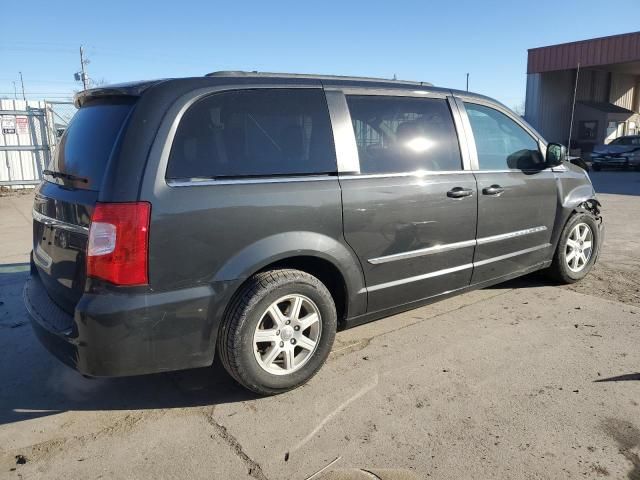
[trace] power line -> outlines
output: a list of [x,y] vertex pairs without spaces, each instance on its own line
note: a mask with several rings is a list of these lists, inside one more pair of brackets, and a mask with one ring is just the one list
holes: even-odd
[[[75,82],[70,80],[65,81],[57,80],[43,80],[41,79],[37,80],[33,80],[29,79],[30,84],[75,84]],[[0,77],[0,81],[9,81],[11,82],[15,80],[15,76],[14,78],[4,77]]]
[[[55,91],[57,92],[31,92],[25,93],[26,96],[41,95],[66,95],[71,96],[75,93],[73,92],[68,92],[70,91],[63,92],[59,92]],[[12,95],[15,93],[13,92],[0,92],[0,94],[7,95]]]

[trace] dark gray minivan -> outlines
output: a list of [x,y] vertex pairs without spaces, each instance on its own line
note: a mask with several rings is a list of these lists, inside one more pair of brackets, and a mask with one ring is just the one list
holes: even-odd
[[57,358],[90,376],[122,376],[209,366],[217,353],[228,372],[244,386],[263,395],[282,392],[303,384],[318,371],[331,350],[337,328],[355,325],[545,268],[559,282],[573,282],[585,276],[597,259],[603,237],[599,204],[587,172],[566,162],[564,146],[548,144],[518,116],[494,100],[470,93],[435,87],[426,83],[362,78],[238,72],[219,72],[202,77],[123,84],[83,91],[75,97],[79,110],[64,134],[35,196],[31,274],[23,295],[38,337]]

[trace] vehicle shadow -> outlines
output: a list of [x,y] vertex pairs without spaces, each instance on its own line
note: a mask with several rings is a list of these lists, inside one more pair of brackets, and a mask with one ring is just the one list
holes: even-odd
[[640,373],[633,373],[631,374],[626,374],[607,378],[594,380],[594,383],[607,382],[631,381],[640,381]]
[[216,363],[211,367],[179,372],[111,379],[90,379],[84,377],[51,356],[41,345],[32,331],[27,313],[22,302],[22,289],[28,274],[29,264],[0,265],[0,371],[0,425],[51,415],[67,411],[127,410],[192,407],[236,402],[258,398],[235,383],[222,366]]
[[520,277],[487,287],[485,289],[516,289],[533,288],[556,285],[556,283],[540,271],[537,271]]
[[608,171],[591,171],[589,174],[590,178],[597,193],[602,194],[615,194],[640,196],[640,172],[634,171],[606,170]]

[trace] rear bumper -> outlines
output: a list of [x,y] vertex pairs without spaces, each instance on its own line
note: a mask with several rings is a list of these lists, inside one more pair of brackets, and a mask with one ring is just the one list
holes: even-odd
[[99,377],[136,375],[207,366],[213,362],[218,325],[217,298],[224,296],[225,289],[223,285],[216,296],[216,286],[203,286],[175,291],[149,294],[86,294],[80,299],[73,316],[62,310],[51,300],[37,274],[33,272],[24,288],[23,297],[35,332],[42,343],[55,357],[85,375]]

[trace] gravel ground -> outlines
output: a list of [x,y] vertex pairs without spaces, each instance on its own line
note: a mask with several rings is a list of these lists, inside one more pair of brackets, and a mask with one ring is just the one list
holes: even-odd
[[295,391],[272,398],[256,398],[236,386],[220,367],[132,378],[87,380],[50,357],[34,339],[21,303],[21,286],[27,274],[25,264],[30,244],[30,197],[11,195],[0,200],[0,478],[85,479],[89,478],[306,479],[320,471],[313,479],[492,478],[547,479],[566,478],[640,478],[640,312],[639,291],[640,173],[600,172],[592,176],[603,203],[607,228],[606,247],[594,272],[578,285],[556,287],[537,275],[467,294],[339,333],[329,362],[310,383]]

